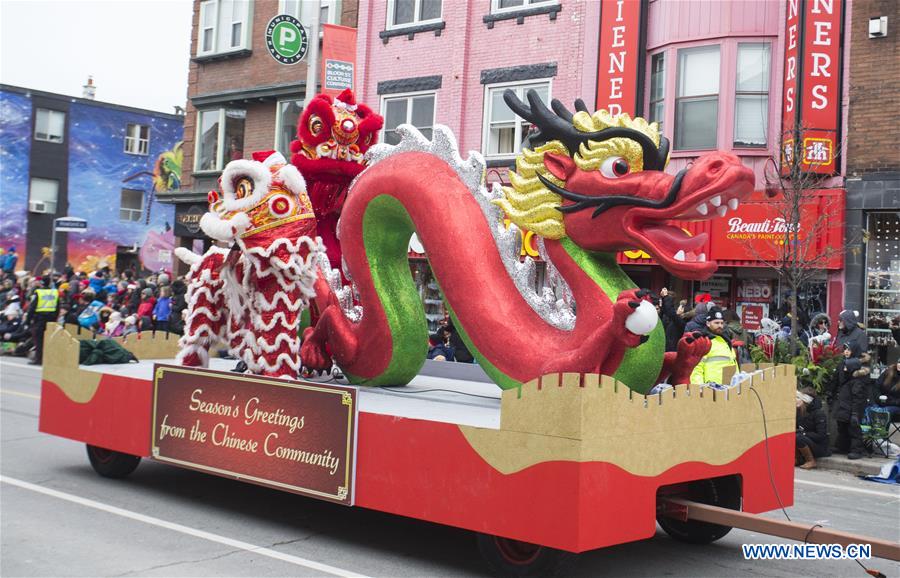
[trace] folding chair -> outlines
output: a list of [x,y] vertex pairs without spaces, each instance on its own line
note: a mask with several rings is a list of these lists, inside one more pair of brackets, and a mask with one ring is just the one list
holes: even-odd
[[890,429],[892,425],[891,414],[887,409],[875,406],[871,406],[865,409],[865,419],[861,426],[863,435],[863,439],[867,446],[871,446],[873,452],[877,450],[887,458],[889,457],[889,445]]

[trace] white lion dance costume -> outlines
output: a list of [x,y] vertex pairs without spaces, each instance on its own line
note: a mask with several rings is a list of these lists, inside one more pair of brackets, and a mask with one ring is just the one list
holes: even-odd
[[316,264],[323,250],[318,239],[314,240],[316,223],[303,178],[278,152],[253,153],[254,160],[236,160],[227,165],[220,180],[222,196],[210,191],[210,210],[200,221],[201,228],[211,238],[232,244],[231,248],[213,247],[201,256],[182,248],[176,249],[176,256],[192,266],[188,275],[187,314],[178,361],[185,366],[208,366],[208,349],[218,341],[226,344],[230,352],[244,361],[251,372],[268,376],[295,378],[300,369],[298,328],[302,311],[308,306],[316,276]]

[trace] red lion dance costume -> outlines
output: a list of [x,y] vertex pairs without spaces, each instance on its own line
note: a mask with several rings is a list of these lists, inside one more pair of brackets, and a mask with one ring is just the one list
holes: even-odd
[[223,196],[210,192],[210,211],[201,218],[200,227],[211,238],[228,243],[232,248],[213,247],[201,256],[182,248],[176,249],[176,256],[192,266],[188,275],[188,310],[178,361],[185,366],[208,366],[208,350],[216,341],[225,343],[231,353],[244,361],[251,372],[276,377],[295,378],[300,368],[298,328],[302,310],[308,306],[315,278],[316,264],[324,250],[312,238],[315,234],[315,220],[303,177],[279,153],[267,152],[253,154],[254,160],[237,160],[227,164],[220,181]]
[[322,239],[331,267],[338,271],[342,270],[342,254],[336,232],[337,226],[350,183],[366,166],[365,153],[378,139],[378,133],[383,125],[383,119],[364,104],[356,104],[353,92],[347,89],[334,99],[326,94],[320,94],[313,98],[305,109],[298,123],[297,139],[291,143],[292,156],[291,161],[301,172],[307,183],[307,190],[317,221],[317,233]]

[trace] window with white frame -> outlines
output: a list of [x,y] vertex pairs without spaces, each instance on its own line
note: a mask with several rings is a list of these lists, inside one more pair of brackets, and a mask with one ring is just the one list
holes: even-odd
[[550,80],[543,81],[533,81],[526,84],[508,85],[508,84],[486,86],[485,109],[485,124],[483,144],[486,156],[500,157],[505,156],[513,156],[521,152],[523,142],[529,134],[531,124],[516,115],[507,105],[502,96],[506,89],[512,89],[520,100],[527,102],[526,94],[530,90],[535,90],[540,98],[545,103],[550,103]]
[[276,124],[276,143],[275,147],[289,162],[291,157],[290,143],[297,138],[296,133],[297,124],[303,109],[303,100],[284,100],[278,102]]
[[651,56],[650,98],[649,109],[649,121],[658,123],[659,131],[661,134],[663,130],[665,107],[664,109],[665,89],[665,53],[662,52]]
[[[309,22],[310,18],[309,10],[315,9],[317,3],[306,0],[279,0],[279,14],[287,14],[293,16],[299,20],[305,25]],[[341,9],[340,0],[320,0],[319,5],[319,23],[340,24]]]
[[442,0],[388,0],[387,7],[387,28],[393,28],[432,23],[441,21],[442,9]]
[[31,212],[55,214],[57,209],[59,185],[59,180],[40,178],[34,177],[30,179],[29,200],[29,211]]
[[769,95],[770,48],[768,43],[738,43],[736,76],[734,132],[733,143],[734,147],[767,147]]
[[221,108],[209,110],[198,111],[194,170],[198,172],[211,171],[221,171],[224,165],[231,161],[243,158],[243,149],[244,129],[246,114],[246,110]]
[[512,10],[547,5],[554,5],[559,3],[559,0],[491,0],[491,13],[502,12],[508,10]]
[[142,219],[144,199],[144,192],[139,190],[129,189],[122,189],[120,199],[120,220],[130,222],[138,222]]
[[149,126],[129,123],[126,128],[125,145],[125,152],[138,155],[147,155],[149,151],[149,138],[150,130]]
[[675,150],[697,150],[716,149],[717,143],[719,86],[720,82],[720,49],[718,45],[678,49],[677,88],[675,106]]
[[58,143],[62,143],[64,138],[65,120],[65,112],[39,108],[36,109],[35,128],[34,138],[37,140]]
[[426,138],[431,139],[435,112],[435,93],[418,93],[415,94],[385,96],[382,100],[381,112],[384,119],[384,125],[382,141],[389,144],[396,144],[400,142],[400,136],[395,129],[402,124],[413,124]]
[[201,56],[235,51],[250,48],[251,9],[252,3],[248,0],[204,0],[200,5],[200,28],[198,39],[197,55]]

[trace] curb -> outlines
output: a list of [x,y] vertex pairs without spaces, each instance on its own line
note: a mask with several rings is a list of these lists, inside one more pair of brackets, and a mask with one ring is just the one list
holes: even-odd
[[833,456],[816,459],[817,465],[817,470],[838,471],[849,473],[856,476],[873,475],[879,474],[883,465],[894,462],[893,459],[873,457],[850,460],[842,455],[831,455]]

